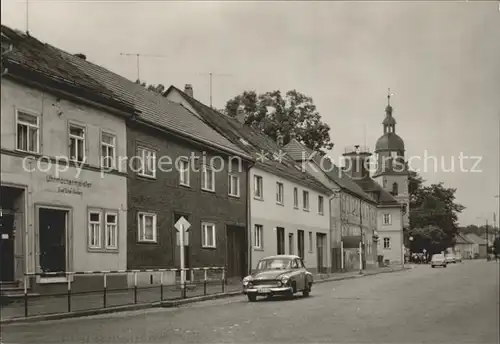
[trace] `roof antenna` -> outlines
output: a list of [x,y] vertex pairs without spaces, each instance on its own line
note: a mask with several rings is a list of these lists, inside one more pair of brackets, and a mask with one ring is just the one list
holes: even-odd
[[29,35],[29,0],[26,0],[26,34]]

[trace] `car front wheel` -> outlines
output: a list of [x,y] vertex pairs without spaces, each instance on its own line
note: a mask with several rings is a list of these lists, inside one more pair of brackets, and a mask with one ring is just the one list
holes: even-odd
[[257,296],[254,294],[247,294],[248,300],[251,302],[255,302],[257,300]]

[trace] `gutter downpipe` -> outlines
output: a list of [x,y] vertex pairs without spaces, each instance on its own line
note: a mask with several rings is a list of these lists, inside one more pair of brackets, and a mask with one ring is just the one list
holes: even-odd
[[[341,207],[342,203],[341,202],[342,198],[341,197],[342,190],[340,187],[339,189],[333,190],[332,189],[333,193],[329,198],[330,228],[331,231],[332,227],[332,216],[331,212],[332,206],[332,202],[333,200],[338,198],[339,200],[339,211],[340,233],[341,265],[341,272],[345,271],[344,270],[343,244],[342,237],[342,226],[341,211]],[[332,234],[334,233],[330,233],[330,240],[332,240]],[[331,270],[333,270],[333,265],[332,263]],[[331,253],[329,254],[333,256]],[[331,259],[333,258],[332,256]]]
[[249,162],[247,169],[247,239],[247,246],[248,252],[247,257],[248,261],[247,270],[248,275],[250,275],[252,271],[252,230],[251,207],[251,203],[253,198],[251,194],[251,175],[250,171],[255,164],[255,162]]

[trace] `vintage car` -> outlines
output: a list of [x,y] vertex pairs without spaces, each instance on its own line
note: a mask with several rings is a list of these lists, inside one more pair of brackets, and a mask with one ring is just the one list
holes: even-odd
[[434,254],[431,259],[431,267],[434,268],[437,266],[440,266],[446,268],[448,263],[444,254]]
[[462,257],[461,253],[455,253],[455,261],[457,262],[461,262],[463,261],[463,257]]
[[243,293],[247,295],[249,301],[256,301],[258,296],[265,296],[270,297],[279,295],[293,297],[295,293],[300,292],[306,297],[310,294],[313,283],[313,277],[311,273],[307,271],[301,258],[294,255],[277,255],[264,258],[259,261],[255,272],[243,279]]

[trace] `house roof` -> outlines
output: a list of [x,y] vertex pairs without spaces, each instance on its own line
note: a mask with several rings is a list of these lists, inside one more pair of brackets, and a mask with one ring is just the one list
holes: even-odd
[[105,105],[114,107],[116,109],[128,112],[134,112],[132,104],[124,101],[107,88],[82,71],[76,68],[62,57],[59,50],[50,45],[46,44],[27,34],[17,30],[1,25],[1,31],[2,61],[3,67],[8,69],[7,76],[16,77],[21,77],[28,80],[32,83],[37,82],[46,86],[65,91],[84,98],[91,99]]
[[457,233],[455,240],[456,244],[472,244],[473,242],[466,237],[466,236],[460,233]]
[[474,244],[482,245],[486,245],[487,244],[486,241],[482,238],[473,233],[468,233],[470,234],[466,234],[465,236],[468,240]]
[[370,176],[362,179],[354,179],[352,180],[361,187],[365,192],[370,193],[375,193],[377,196],[376,202],[382,205],[392,205],[400,207],[400,203],[389,193],[385,190],[374,180]]
[[344,172],[329,159],[325,157],[324,159],[320,154],[314,154],[314,151],[305,146],[296,139],[292,139],[284,148],[295,161],[309,160],[313,160],[316,164],[322,168],[324,173],[328,176],[328,178],[334,182],[346,191],[371,203],[376,203],[376,201],[371,197],[355,182]]
[[209,126],[187,109],[180,105],[167,99],[158,93],[148,90],[144,87],[121,76],[105,68],[68,53],[62,52],[63,56],[71,63],[125,100],[132,103],[140,112],[138,118],[153,125],[158,126],[196,141],[204,145],[210,146],[250,159],[250,157],[242,150]]
[[[242,123],[233,118],[224,115],[204,104],[174,86],[170,86],[165,93],[166,95],[175,90],[195,109],[200,117],[247,152],[247,153],[256,158],[261,154],[267,154],[265,161],[257,160],[254,166],[268,172],[277,175],[290,179],[298,183],[326,194],[330,194],[331,190],[304,171],[297,164],[274,140],[260,131]],[[274,154],[278,154],[282,151],[281,158],[281,162],[273,158]]]

